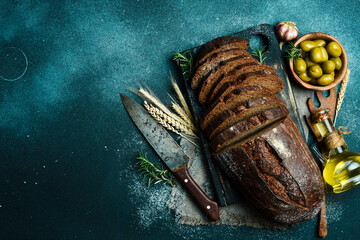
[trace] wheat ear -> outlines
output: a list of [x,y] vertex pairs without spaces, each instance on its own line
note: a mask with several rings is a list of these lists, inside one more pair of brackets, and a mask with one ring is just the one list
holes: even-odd
[[178,85],[173,77],[170,72],[170,79],[173,87],[176,93],[182,107],[184,111],[185,112],[189,122],[195,126],[195,122],[189,107],[187,104],[185,99]]
[[178,115],[185,121],[189,124],[193,124],[188,117],[186,113],[182,107],[181,109],[181,106],[175,102],[173,98],[169,95],[169,96],[172,100],[172,106],[171,106],[172,108],[177,114]]
[[191,143],[198,147],[200,147],[199,146],[180,132],[181,131],[182,131],[188,135],[193,134],[196,136],[192,131],[193,130],[189,129],[178,123],[165,114],[159,109],[144,101],[144,106],[145,108],[155,120],[167,129],[175,133],[189,141]]
[[188,126],[192,126],[192,128],[190,128],[195,130],[192,130],[196,133],[198,132],[194,122],[189,117],[183,108],[168,94],[172,101],[171,104],[172,104],[172,108],[176,113],[179,116],[185,121],[190,125]]
[[339,92],[338,98],[335,111],[334,121],[334,125],[336,124],[336,120],[338,115],[338,113],[341,107],[343,100],[344,99],[347,86],[349,80],[350,70],[348,69],[346,74],[344,78],[340,87]]
[[177,121],[166,114],[158,108],[154,107],[153,105],[149,104],[145,101],[144,100],[144,105],[145,107],[150,113],[160,117],[167,123],[174,127],[174,128],[183,132],[190,136],[196,137],[194,136],[196,136],[193,131],[184,125],[178,122]]
[[146,89],[141,86],[139,86],[139,90],[133,90],[133,91],[146,101],[148,101],[152,104],[154,105],[170,117],[174,119],[178,122],[186,126],[192,130],[196,130],[196,128],[182,119],[182,118],[171,112],[156,96],[150,89]]

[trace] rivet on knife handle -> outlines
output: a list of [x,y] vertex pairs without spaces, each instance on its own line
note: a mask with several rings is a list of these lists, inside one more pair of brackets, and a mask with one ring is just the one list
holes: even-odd
[[207,196],[202,190],[196,183],[190,175],[186,166],[183,166],[173,172],[177,179],[195,201],[202,210],[209,217],[211,221],[216,222],[219,218],[219,208],[217,202],[214,201],[208,198]]

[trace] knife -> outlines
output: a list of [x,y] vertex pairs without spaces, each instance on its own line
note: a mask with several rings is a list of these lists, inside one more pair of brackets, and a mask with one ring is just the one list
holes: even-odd
[[197,204],[204,213],[209,217],[211,221],[217,221],[219,218],[219,208],[217,203],[209,198],[196,183],[190,175],[187,166],[187,162],[189,158],[178,144],[164,128],[155,120],[151,116],[141,105],[132,100],[128,97],[120,93],[123,104],[129,115],[134,123],[149,143],[167,166],[173,173],[176,178],[187,191],[190,196]]

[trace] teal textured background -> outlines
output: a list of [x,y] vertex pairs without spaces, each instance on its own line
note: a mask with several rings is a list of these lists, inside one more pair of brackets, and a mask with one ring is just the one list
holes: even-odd
[[[170,188],[163,186],[147,187],[138,175],[134,159],[140,149],[146,151],[154,162],[158,158],[131,122],[120,101],[119,91],[139,100],[127,87],[136,87],[136,81],[145,83],[165,102],[170,102],[166,92],[171,92],[169,73],[180,79],[177,69],[171,60],[172,51],[188,49],[202,44],[216,37],[237,32],[264,23],[275,25],[278,21],[289,20],[296,22],[301,35],[316,31],[328,33],[336,37],[343,45],[347,51],[351,73],[349,85],[337,125],[346,125],[352,132],[346,139],[350,149],[360,152],[359,139],[359,80],[360,72],[358,68],[360,9],[360,1],[331,1],[327,0],[299,1],[274,0],[270,1],[122,1],[0,1],[0,49],[15,47],[21,49],[27,56],[29,63],[25,75],[14,83],[0,79],[0,239],[243,239],[307,239],[316,238],[316,219],[293,226],[285,231],[275,231],[246,227],[212,226],[190,227],[177,224],[172,213],[165,207]],[[360,233],[358,219],[360,190],[356,189],[338,195],[327,193],[329,232],[328,239],[356,239]],[[0,70],[0,76],[7,76],[19,71],[3,61]]]

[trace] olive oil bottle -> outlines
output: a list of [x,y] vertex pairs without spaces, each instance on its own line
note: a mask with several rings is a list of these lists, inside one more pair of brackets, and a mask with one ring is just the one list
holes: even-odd
[[348,151],[347,146],[343,138],[342,134],[346,134],[350,131],[344,132],[340,129],[336,130],[330,117],[329,108],[318,112],[312,115],[312,119],[314,123],[314,130],[318,131],[318,138],[321,142],[322,150],[322,161],[324,165],[323,176],[327,184],[331,185],[335,193],[340,193],[350,189],[360,184],[360,154],[355,152]]

